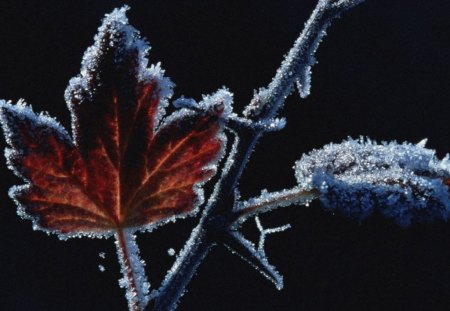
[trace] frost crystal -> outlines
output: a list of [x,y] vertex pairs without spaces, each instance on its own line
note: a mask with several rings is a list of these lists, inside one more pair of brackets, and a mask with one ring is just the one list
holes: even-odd
[[214,112],[220,115],[222,119],[227,119],[231,115],[233,110],[232,106],[233,102],[233,93],[226,89],[222,88],[210,95],[202,95],[202,101],[197,103],[194,99],[190,98],[186,98],[183,96],[175,100],[172,104],[175,108],[180,109],[180,113],[182,108],[186,108],[192,110],[207,112]]
[[213,109],[216,111],[223,111],[222,117],[225,118],[232,113],[233,94],[229,91],[224,88],[220,89],[211,95],[207,95],[203,97],[202,101],[198,104],[201,109],[207,111]]
[[173,256],[176,254],[175,250],[173,248],[169,248],[167,251],[168,255],[172,257]]
[[98,268],[100,272],[105,272],[106,269],[105,268],[103,265],[98,265]]
[[301,158],[295,165],[296,177],[301,188],[309,189],[316,188],[321,192],[320,199],[327,209],[332,211],[337,210],[350,217],[361,221],[370,216],[376,211],[389,218],[393,218],[400,226],[407,227],[413,222],[428,222],[434,220],[448,220],[450,213],[450,196],[449,189],[443,181],[450,177],[450,167],[448,155],[441,161],[436,158],[435,151],[425,148],[425,140],[415,145],[408,143],[399,144],[395,142],[379,144],[370,140],[361,140],[348,139],[340,144],[330,144],[319,150],[315,150]]

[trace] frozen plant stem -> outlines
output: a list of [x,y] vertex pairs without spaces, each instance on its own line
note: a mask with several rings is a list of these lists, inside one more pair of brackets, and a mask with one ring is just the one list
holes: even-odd
[[251,154],[258,141],[268,129],[251,125],[266,122],[275,117],[282,106],[286,97],[290,94],[296,83],[302,97],[306,97],[309,92],[310,70],[315,61],[314,54],[325,33],[326,28],[342,13],[365,0],[320,0],[301,34],[278,70],[274,78],[267,88],[261,89],[244,111],[244,115],[251,124],[228,124],[236,134],[233,152],[229,154],[221,176],[205,208],[199,223],[192,233],[160,287],[153,295],[155,311],[166,311],[175,309],[179,300],[195,272],[212,247],[225,240],[229,237],[236,219],[233,211],[234,201],[234,191]]
[[[136,278],[136,267],[134,265],[137,261],[132,259],[132,250],[130,250],[130,245],[136,246],[134,235],[121,229],[119,229],[115,235],[117,251],[123,277],[119,282],[121,287],[126,287],[126,295],[130,311],[140,311],[144,310],[146,303],[143,298],[146,294],[141,292],[141,289]],[[140,260],[137,264],[141,264]]]
[[306,205],[313,200],[319,197],[320,193],[317,189],[308,190],[304,190],[296,186],[295,188],[278,192],[268,193],[264,193],[259,197],[251,199],[245,202],[240,203],[238,208],[234,213],[236,221],[240,224],[247,219],[252,216],[266,212],[276,208],[295,204],[300,205]]
[[244,115],[254,120],[260,120],[273,118],[284,103],[285,99],[291,94],[295,86],[297,87],[301,97],[305,98],[310,94],[311,74],[311,67],[316,63],[315,54],[318,47],[325,36],[327,28],[330,26],[332,21],[337,18],[344,12],[365,0],[319,0],[304,28],[278,69],[270,84],[265,88],[261,88],[255,95],[248,106],[244,110]]

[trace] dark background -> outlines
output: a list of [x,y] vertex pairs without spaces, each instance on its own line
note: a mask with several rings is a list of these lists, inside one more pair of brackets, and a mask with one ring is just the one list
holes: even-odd
[[[38,111],[45,110],[69,127],[69,115],[62,96],[69,78],[78,73],[82,54],[90,44],[104,14],[125,3],[131,6],[130,21],[152,43],[151,62],[161,61],[166,73],[177,85],[175,99],[182,94],[198,99],[224,85],[235,93],[235,109],[239,112],[250,99],[254,89],[266,85],[297,36],[315,4],[315,0],[239,1],[169,1],[61,0],[46,1],[2,0],[0,4],[0,98],[16,100],[23,97]],[[332,141],[338,142],[347,137],[369,136],[374,139],[417,142],[426,137],[441,158],[449,151],[450,75],[449,14],[450,2],[446,0],[368,0],[332,26],[319,50],[313,76],[312,95],[301,101],[296,93],[290,97],[282,114],[289,119],[285,131],[267,135],[257,147],[239,187],[244,197],[257,195],[262,188],[277,190],[295,185],[292,165],[303,153]],[[416,225],[409,229],[399,229],[389,220],[373,218],[359,225],[338,215],[329,215],[317,202],[309,207],[290,207],[263,216],[262,223],[273,227],[290,222],[295,228],[268,238],[266,250],[271,261],[285,277],[285,289],[279,291],[261,275],[222,247],[215,248],[200,267],[180,305],[179,310],[448,310],[450,306],[450,225],[444,224]],[[30,221],[21,220],[15,213],[14,205],[7,195],[9,186],[22,183],[6,167],[2,159],[0,185],[0,310],[126,310],[124,291],[118,287],[119,269],[112,240],[77,239],[61,242],[56,237],[32,230]],[[157,286],[174,259],[166,254],[169,247],[179,250],[195,224],[195,218],[168,225],[150,234],[140,234],[138,240],[153,288]],[[248,238],[256,239],[257,234],[252,220],[244,228]],[[99,272],[98,264],[106,266],[106,272]],[[106,252],[106,260],[99,257],[98,252]]]

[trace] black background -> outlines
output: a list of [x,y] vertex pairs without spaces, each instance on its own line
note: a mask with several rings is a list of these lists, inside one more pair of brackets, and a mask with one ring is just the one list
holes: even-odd
[[[97,0],[9,1],[1,0],[0,5],[0,98],[16,100],[23,97],[38,111],[45,110],[69,127],[69,115],[62,96],[69,78],[78,73],[82,54],[90,44],[104,14],[125,3],[131,5],[130,21],[150,42],[153,47],[150,56],[151,62],[161,61],[167,75],[177,84],[175,99],[182,94],[198,99],[224,85],[235,93],[235,109],[239,112],[250,99],[254,89],[266,85],[297,36],[315,4],[314,0],[239,1],[133,1]],[[318,52],[318,64],[314,67],[312,95],[301,101],[296,93],[290,97],[282,114],[289,119],[285,131],[268,134],[258,146],[239,186],[244,197],[257,195],[262,188],[277,190],[295,185],[292,165],[303,153],[332,141],[338,142],[347,137],[369,136],[374,139],[417,142],[426,137],[441,158],[449,150],[450,74],[449,15],[450,3],[446,0],[369,0],[333,24]],[[280,292],[261,275],[222,247],[217,247],[204,261],[181,302],[179,310],[448,310],[450,306],[450,228],[448,224],[416,225],[409,229],[398,229],[391,221],[373,218],[359,225],[338,215],[329,215],[316,203],[308,207],[291,207],[262,216],[262,222],[270,227],[291,223],[294,228],[269,238],[266,250],[271,261],[285,277],[285,288]],[[14,205],[7,195],[7,188],[22,182],[8,171],[2,160],[0,183],[0,310],[126,310],[124,291],[118,287],[119,269],[112,240],[77,239],[61,242],[56,237],[33,231],[30,222],[22,220],[16,215]],[[195,224],[195,218],[168,225],[150,234],[140,234],[138,240],[153,288],[157,286],[174,259],[166,254],[169,246],[179,250]],[[250,220],[244,229],[248,238],[257,239],[254,223]],[[97,256],[100,251],[106,252],[106,260]],[[98,264],[106,266],[106,272],[99,272]]]

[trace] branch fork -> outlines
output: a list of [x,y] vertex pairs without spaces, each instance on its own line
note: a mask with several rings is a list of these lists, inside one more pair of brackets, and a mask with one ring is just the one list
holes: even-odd
[[284,119],[276,119],[278,112],[295,86],[299,89],[300,96],[304,98],[309,95],[311,68],[315,61],[314,55],[331,22],[344,12],[365,0],[319,0],[319,1],[304,29],[285,58],[272,81],[268,86],[259,90],[243,112],[243,118],[230,113],[227,126],[236,135],[232,149],[227,158],[220,178],[202,213],[199,223],[192,233],[154,297],[154,311],[174,310],[197,268],[212,248],[221,242],[229,249],[242,257],[270,279],[280,290],[283,285],[282,276],[269,263],[263,249],[265,235],[287,229],[287,226],[271,229],[262,229],[261,234],[263,238],[258,247],[243,237],[238,230],[240,225],[250,216],[256,216],[260,213],[269,211],[276,207],[294,204],[307,204],[318,196],[317,190],[296,188],[275,193],[270,196],[242,202],[235,201],[236,188],[239,180],[253,150],[260,138],[267,132],[282,129],[285,123]]

